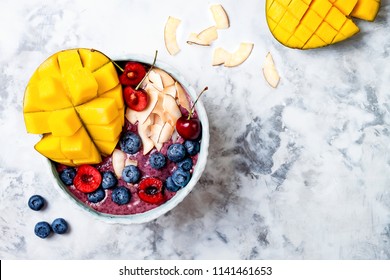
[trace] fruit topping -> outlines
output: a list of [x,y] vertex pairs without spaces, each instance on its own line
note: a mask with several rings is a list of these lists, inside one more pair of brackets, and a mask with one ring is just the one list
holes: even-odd
[[120,178],[122,174],[123,169],[125,165],[126,157],[126,152],[125,154],[122,150],[116,149],[115,149],[112,154],[112,163],[114,171],[117,177]]
[[70,167],[66,168],[60,173],[60,178],[63,183],[68,186],[72,185],[73,183],[74,178],[76,174],[76,170],[74,168]]
[[212,26],[202,31],[198,34],[194,33],[190,33],[189,39],[187,41],[188,44],[195,44],[203,46],[208,46],[214,41],[218,39],[218,35],[216,26]]
[[218,48],[214,51],[213,60],[213,65],[219,65],[224,64],[225,67],[233,67],[237,66],[241,64],[246,60],[247,60],[251,53],[254,46],[254,44],[253,43],[243,42],[244,43],[240,43],[239,47],[235,52],[231,53],[227,51],[222,48]]
[[202,91],[198,96],[191,108],[187,117],[185,116],[181,116],[176,122],[176,129],[179,135],[183,137],[184,139],[189,140],[195,140],[199,138],[201,134],[201,123],[199,119],[197,118],[193,118],[194,109],[197,102],[204,92],[208,90],[208,87],[205,87]]
[[132,110],[138,111],[142,111],[147,107],[148,101],[148,95],[146,91],[142,89],[137,90],[129,86],[124,88],[123,93],[125,102],[128,107]]
[[57,218],[52,222],[51,227],[54,232],[58,234],[62,234],[66,233],[68,229],[68,225],[65,219],[61,218]]
[[190,171],[191,170],[193,166],[193,162],[191,158],[185,158],[185,159],[177,163],[177,167],[182,169],[186,171]]
[[133,165],[129,165],[124,167],[122,174],[122,178],[125,182],[134,184],[138,182],[141,176],[141,175],[140,171],[138,167]]
[[87,196],[88,201],[92,203],[97,203],[101,201],[105,198],[106,194],[103,188],[98,188],[97,190],[91,193],[88,193]]
[[191,156],[193,156],[200,152],[200,143],[197,141],[186,140],[183,144],[186,149],[187,153]]
[[125,187],[121,186],[114,189],[111,195],[112,199],[113,202],[119,205],[123,205],[129,203],[130,199],[131,199],[131,195],[130,190]]
[[149,159],[150,166],[155,169],[159,169],[163,168],[166,164],[166,160],[165,156],[161,153],[160,152],[156,152],[152,154]]
[[111,171],[106,171],[102,173],[102,181],[101,185],[103,189],[107,189],[112,188],[116,186],[118,182],[116,175]]
[[38,67],[26,88],[24,96],[23,111],[27,132],[37,134],[45,134],[35,146],[35,149],[44,156],[54,161],[70,166],[78,166],[84,164],[99,164],[102,159],[101,155],[110,155],[117,144],[123,123],[124,106],[122,90],[115,67],[111,60],[99,51],[87,49],[71,49],[56,53],[47,59]]
[[153,204],[159,204],[165,201],[165,198],[163,192],[163,182],[160,180],[156,178],[152,177],[148,177],[148,178],[143,179],[139,184],[138,194],[139,198],[145,202]]
[[43,197],[39,195],[35,195],[31,196],[28,202],[28,205],[32,210],[37,211],[41,210],[43,207],[45,203],[45,201]]
[[102,177],[99,171],[94,167],[90,165],[81,165],[78,169],[76,175],[74,179],[74,186],[80,191],[84,193],[90,193],[96,190],[100,185],[102,181]]
[[50,224],[44,221],[41,221],[36,224],[34,229],[35,235],[43,239],[48,237],[49,236],[51,232],[51,228]]
[[183,170],[182,168],[179,168],[175,170],[172,175],[172,180],[177,186],[182,187],[186,186],[190,180],[191,176],[191,173],[188,171]]
[[138,152],[140,150],[141,146],[141,141],[140,137],[136,134],[132,132],[126,132],[121,136],[120,143],[119,142],[121,150],[129,154],[134,154]]
[[181,144],[177,143],[173,144],[171,144],[168,148],[167,152],[167,156],[169,160],[174,162],[176,163],[182,161],[186,156],[186,151],[185,147]]
[[359,32],[358,26],[352,21],[351,17],[354,17],[370,21],[374,20],[378,12],[380,5],[380,0],[312,0],[308,1],[296,0],[292,1],[266,0],[266,16],[268,25],[271,32],[280,43],[288,47],[302,49],[306,49],[317,48],[336,43],[344,40]]
[[165,183],[165,186],[167,190],[173,192],[177,192],[181,187],[176,185],[173,181],[171,176],[169,177],[168,177]]
[[137,86],[142,80],[146,74],[146,71],[144,66],[140,63],[131,61],[131,62],[126,63],[125,68],[124,66],[124,71],[119,77],[120,83],[125,86]]

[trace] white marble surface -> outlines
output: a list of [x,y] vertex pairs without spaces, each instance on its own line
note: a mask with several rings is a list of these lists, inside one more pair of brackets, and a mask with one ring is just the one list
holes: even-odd
[[[188,32],[202,30],[213,23],[208,7],[213,1],[146,0],[88,1],[1,0],[0,5],[0,128],[0,259],[390,259],[390,0],[384,0],[376,21],[372,23],[360,21],[361,33],[346,42],[322,49],[307,51],[287,49],[276,42],[269,32],[265,22],[264,1],[247,0],[243,1],[221,0],[231,18],[231,29],[220,31],[218,41],[210,48],[185,45]],[[113,57],[129,53],[153,55],[156,48],[160,50],[159,58],[177,68],[199,91],[207,84],[211,90],[203,97],[209,115],[211,131],[210,155],[205,173],[190,195],[174,210],[152,222],[140,225],[114,225],[94,220],[61,196],[51,181],[41,157],[32,148],[38,137],[26,133],[21,109],[24,88],[35,68],[49,55],[62,49],[74,47],[88,47],[98,49]],[[210,66],[213,47],[223,46],[233,51],[241,40],[253,42],[255,47],[249,59],[240,67],[229,69]],[[52,221],[56,216],[67,219],[71,227],[69,234],[42,240],[33,235],[33,227],[38,220]],[[182,50],[175,58],[168,54],[163,45],[163,26],[169,15],[183,19],[177,36]],[[268,50],[272,52],[281,77],[281,85],[275,90],[266,85],[260,68]],[[36,193],[43,195],[50,202],[44,211],[34,212],[27,207],[27,198]]]

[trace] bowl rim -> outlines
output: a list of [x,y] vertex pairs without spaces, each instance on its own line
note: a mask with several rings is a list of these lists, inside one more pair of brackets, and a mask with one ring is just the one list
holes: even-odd
[[[57,189],[64,198],[72,200],[78,207],[91,215],[96,219],[101,220],[107,223],[120,224],[138,224],[150,222],[165,214],[174,208],[183,201],[186,196],[192,191],[202,175],[205,169],[208,156],[209,142],[210,142],[209,123],[206,111],[201,99],[195,106],[198,116],[202,124],[202,138],[200,151],[198,155],[198,159],[190,180],[188,184],[177,192],[172,198],[161,205],[155,208],[142,213],[126,215],[115,215],[99,212],[89,207],[77,199],[69,192],[68,188],[60,179],[59,174],[51,160],[44,158],[50,172],[53,183],[58,187]],[[155,67],[164,70],[182,85],[193,101],[197,96],[195,89],[191,85],[174,67],[158,59],[156,59]],[[154,58],[145,55],[135,54],[126,54],[119,56],[115,56],[110,60],[117,61],[135,61],[151,65]]]

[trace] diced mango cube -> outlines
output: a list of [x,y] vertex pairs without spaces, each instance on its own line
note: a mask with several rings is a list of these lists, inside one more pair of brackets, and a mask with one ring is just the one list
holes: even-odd
[[110,59],[99,51],[91,49],[79,49],[79,53],[82,63],[84,67],[90,69],[91,71],[92,72],[96,70],[104,65],[110,61]]
[[292,0],[277,0],[280,4],[287,8],[290,3]]
[[352,20],[348,19],[346,21],[340,30],[340,33],[346,36],[346,37],[350,37],[359,32],[359,30],[358,26],[354,24]]
[[112,154],[112,153],[116,147],[119,140],[119,136],[118,138],[112,141],[104,141],[96,140],[94,141],[96,145],[100,152],[104,155],[108,155]]
[[350,15],[350,14],[354,8],[358,1],[359,0],[337,0],[334,4],[334,6],[338,8],[344,15]]
[[99,95],[100,97],[111,98],[115,100],[118,110],[124,108],[124,102],[122,88],[121,84],[118,84],[117,86],[110,90]]
[[282,18],[279,23],[279,26],[283,28],[285,30],[291,33],[293,33],[300,21],[294,17],[291,13],[287,12],[286,12]]
[[311,37],[314,32],[308,29],[305,25],[301,24],[300,24],[297,28],[294,35],[301,41],[305,43],[307,42],[310,37]]
[[39,88],[37,84],[36,83],[32,83],[27,85],[24,95],[23,106],[23,112],[34,112],[41,111],[41,103],[39,93]]
[[303,49],[313,48],[320,47],[327,45],[322,39],[317,36],[318,35],[313,34],[306,44],[304,45]]
[[334,29],[339,30],[343,25],[347,18],[346,17],[346,16],[341,13],[337,8],[333,7],[332,7],[329,12],[325,18],[325,21],[329,23]]
[[306,12],[309,7],[306,3],[301,0],[293,0],[289,3],[288,10],[289,12],[299,20],[301,19]]
[[288,45],[289,45],[294,48],[301,48],[303,47],[305,43],[300,40],[295,36],[292,36],[288,41]]
[[35,149],[44,156],[51,159],[61,159],[65,158],[64,154],[61,151],[61,138],[59,137],[54,136],[50,134],[45,134],[41,140],[34,146]]
[[61,72],[59,66],[57,54],[54,54],[46,60],[38,67],[37,71],[39,75],[39,77],[42,77],[51,76],[56,78],[59,79],[61,78]]
[[314,32],[322,22],[322,19],[318,14],[311,10],[308,10],[301,22],[301,24],[305,25],[306,27]]
[[69,108],[60,110],[52,111],[48,121],[50,128],[50,130],[54,136],[71,136],[78,131],[82,124],[76,113],[75,109],[73,107]]
[[92,124],[99,125],[108,124],[118,116],[118,110],[116,106],[115,100],[108,98],[98,97],[89,102],[79,106],[76,109],[84,123],[85,124]]
[[38,85],[40,104],[41,109],[48,111],[56,110],[71,107],[72,105],[60,80],[47,76],[40,80]]
[[359,0],[351,13],[351,16],[361,19],[369,21],[373,21],[378,13],[380,6],[380,1],[372,0]]
[[111,62],[110,62],[101,67],[95,71],[94,70],[93,74],[98,84],[98,94],[100,94],[112,89],[119,84],[119,80],[118,75],[114,66]]
[[273,2],[268,11],[268,13],[271,19],[275,21],[277,24],[281,20],[283,16],[286,11],[286,8],[280,4],[276,1],[273,1]]
[[114,139],[118,138],[122,130],[122,122],[119,115],[118,115],[116,119],[114,119],[111,123],[104,125],[87,125],[87,129],[89,133],[94,140],[111,141]]
[[65,76],[65,82],[67,86],[68,92],[74,106],[82,104],[96,97],[97,95],[98,85],[94,77],[89,69],[85,68],[79,68],[69,72]]
[[67,74],[69,72],[74,70],[75,69],[82,68],[82,65],[80,57],[76,48],[72,50],[68,50],[64,51],[58,53],[58,62],[63,76]]
[[61,150],[65,157],[65,158],[74,160],[75,159],[79,159],[86,158],[90,156],[90,146],[93,145],[91,139],[83,126],[76,133],[71,136],[67,137],[61,137]]
[[332,4],[327,0],[313,0],[312,4],[311,4],[310,8],[317,13],[320,17],[324,18],[332,7]]
[[272,31],[276,28],[277,24],[275,21],[270,18],[267,18],[267,23],[269,27],[270,30]]
[[274,31],[277,35],[276,39],[280,42],[285,44],[291,36],[291,32],[289,32],[280,26],[278,25],[275,29]]
[[24,119],[26,127],[27,132],[35,134],[41,134],[48,133],[52,130],[50,130],[50,126],[48,122],[49,117],[50,119],[51,112],[27,112],[29,113],[24,113]]
[[315,34],[328,44],[331,44],[338,32],[330,26],[327,22],[323,22],[319,27],[316,32]]
[[77,159],[73,159],[73,163],[76,165],[89,164],[97,164],[101,162],[102,161],[101,156],[99,152],[93,143],[91,141],[91,144],[89,148],[89,156],[85,158]]

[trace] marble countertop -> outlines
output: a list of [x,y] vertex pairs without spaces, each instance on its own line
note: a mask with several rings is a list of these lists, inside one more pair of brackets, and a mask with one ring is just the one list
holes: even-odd
[[[279,44],[271,35],[265,21],[265,1],[220,1],[230,16],[231,28],[219,32],[219,39],[210,47],[189,46],[185,42],[189,32],[197,32],[213,24],[209,6],[213,1],[146,0],[88,1],[44,1],[40,0],[20,1],[1,0],[0,5],[0,127],[0,259],[390,259],[390,0],[382,0],[382,7],[375,22],[357,21],[362,32],[349,40],[327,48],[305,51],[289,49]],[[26,134],[22,112],[23,91],[34,69],[49,55],[60,50],[74,47],[97,48],[112,57],[133,53],[153,56],[155,49],[160,50],[159,59],[178,69],[198,91],[207,85],[210,89],[203,99],[210,121],[211,137],[208,162],[201,180],[185,200],[169,213],[149,223],[138,225],[108,224],[92,218],[63,197],[52,183],[42,157],[32,149],[38,137]],[[232,51],[243,41],[254,42],[254,49],[247,62],[236,68],[212,67],[211,62],[213,48],[222,46]],[[42,240],[33,234],[34,224],[41,220],[50,221],[57,217],[63,217],[70,223],[70,233]],[[169,15],[182,19],[178,32],[178,40],[182,50],[177,56],[170,56],[164,47],[163,28]],[[262,75],[262,65],[267,52],[272,53],[282,81],[276,90],[268,86]],[[27,207],[27,199],[37,192],[48,200],[46,211],[34,212]]]

